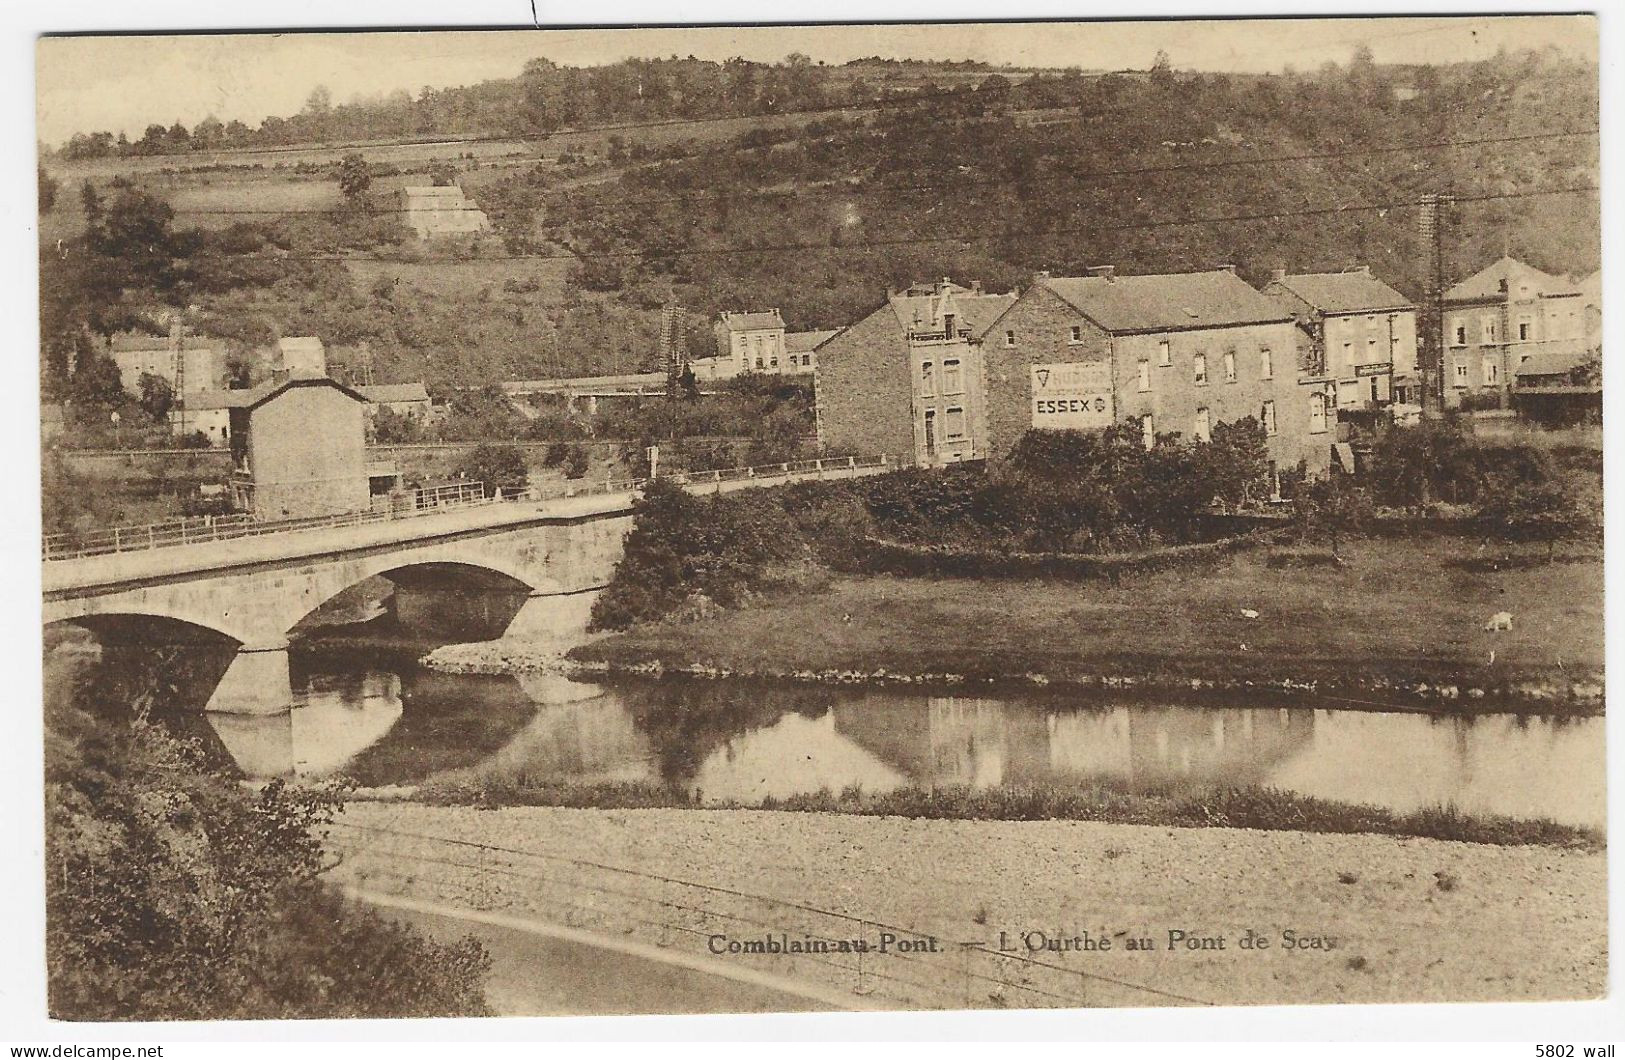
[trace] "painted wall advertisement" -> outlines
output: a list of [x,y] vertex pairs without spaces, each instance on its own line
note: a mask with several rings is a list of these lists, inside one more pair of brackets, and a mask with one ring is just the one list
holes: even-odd
[[1032,427],[1042,429],[1090,429],[1110,427],[1115,419],[1109,364],[1102,362],[1039,364],[1031,366]]

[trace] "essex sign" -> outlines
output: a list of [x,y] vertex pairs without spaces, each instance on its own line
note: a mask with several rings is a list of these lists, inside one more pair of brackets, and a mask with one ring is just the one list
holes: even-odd
[[1105,362],[1034,364],[1031,369],[1032,427],[1043,429],[1087,429],[1110,427],[1115,417],[1109,365]]

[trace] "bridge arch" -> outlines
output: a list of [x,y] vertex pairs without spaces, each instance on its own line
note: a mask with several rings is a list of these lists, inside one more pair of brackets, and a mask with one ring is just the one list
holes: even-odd
[[515,564],[482,561],[418,559],[402,562],[398,560],[328,595],[288,627],[289,637],[326,625],[367,621],[381,602],[379,580],[389,583],[390,609],[401,626],[426,633],[444,635],[447,640],[480,640],[498,638],[537,589]]

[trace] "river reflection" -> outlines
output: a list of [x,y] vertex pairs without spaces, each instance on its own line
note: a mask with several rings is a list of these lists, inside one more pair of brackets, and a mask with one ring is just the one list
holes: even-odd
[[656,781],[696,794],[705,803],[743,803],[856,786],[875,793],[909,785],[925,787],[1109,783],[1134,787],[1266,785],[1326,798],[1376,804],[1400,811],[1438,805],[1601,827],[1604,821],[1603,721],[1506,715],[1471,718],[1275,706],[1075,703],[1056,696],[991,698],[673,680],[597,686],[556,676],[513,678],[452,676],[416,669],[331,671],[319,667],[301,676],[297,707],[282,718],[208,717],[223,749],[248,776],[345,774],[368,786],[482,777],[583,782]]

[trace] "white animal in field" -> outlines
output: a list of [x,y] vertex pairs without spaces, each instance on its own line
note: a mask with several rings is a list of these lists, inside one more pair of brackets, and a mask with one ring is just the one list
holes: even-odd
[[1512,630],[1513,618],[1511,612],[1501,611],[1492,615],[1482,628],[1489,632],[1508,631]]
[[1249,620],[1255,620],[1260,617],[1260,613],[1256,610],[1248,608],[1242,608],[1240,612],[1242,617]]

